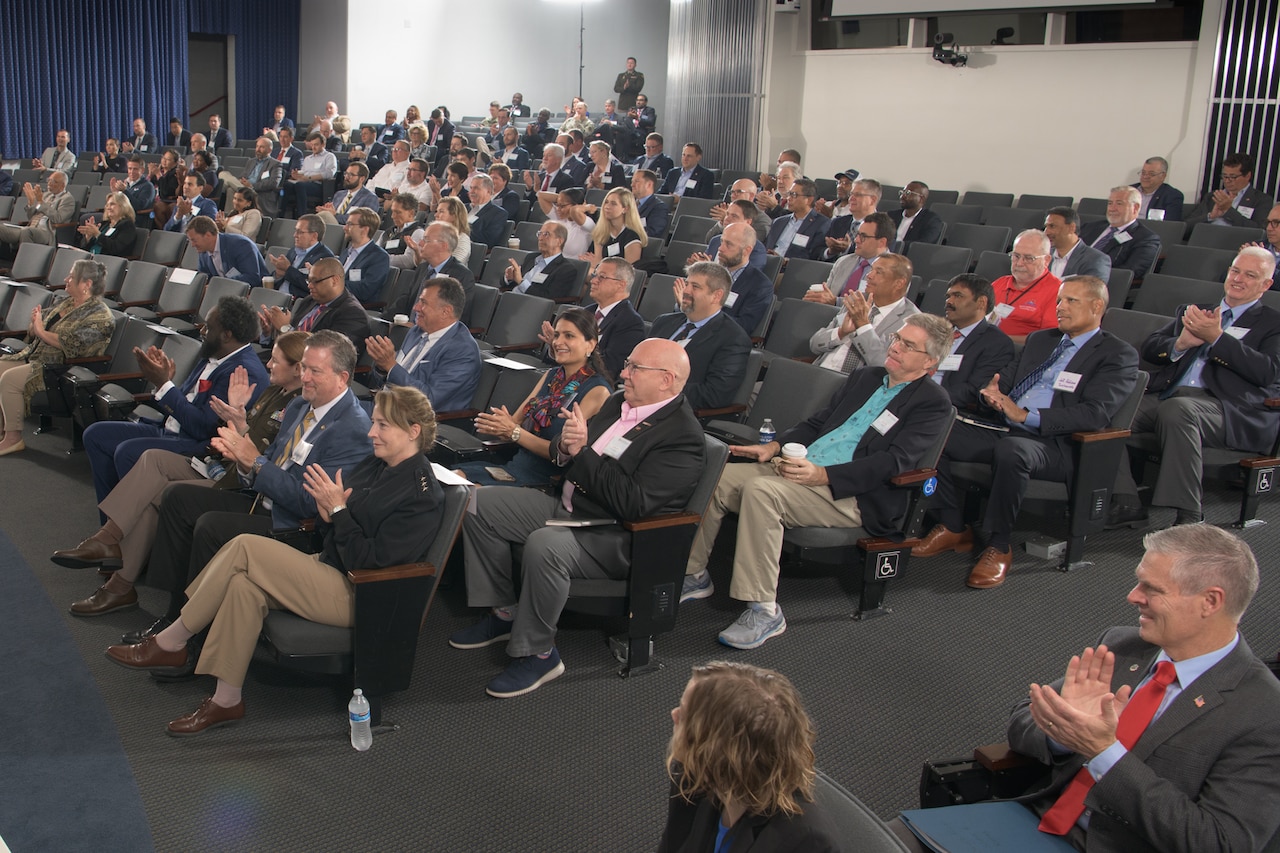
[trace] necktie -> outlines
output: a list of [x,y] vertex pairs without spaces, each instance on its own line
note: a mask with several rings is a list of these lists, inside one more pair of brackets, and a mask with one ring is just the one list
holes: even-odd
[[1116,232],[1115,228],[1109,226],[1092,245],[1093,248],[1098,248],[1105,244],[1111,237]]
[[598,325],[602,322],[605,317],[605,315],[601,310],[597,309],[595,313],[595,318]]
[[351,203],[354,196],[353,192],[348,191],[345,195],[342,202],[336,212],[339,215],[343,214],[347,210]]
[[[1203,360],[1207,358],[1207,345],[1201,345],[1192,352],[1185,354],[1181,361],[1186,362],[1187,367],[1170,386],[1158,395],[1162,401],[1171,397],[1180,387],[1189,386],[1200,386],[1200,374],[1203,369]],[[1220,319],[1220,325],[1222,329],[1228,328],[1232,321],[1234,316],[1233,310],[1228,307],[1221,312]]]
[[541,191],[548,191],[550,183],[550,173],[544,173],[544,179],[543,179]]
[[1062,354],[1067,349],[1073,346],[1071,339],[1064,335],[1048,358],[1024,377],[1017,385],[1009,396],[1016,402],[1040,380],[1049,368]]
[[410,352],[403,355],[399,363],[406,371],[412,371],[421,359],[431,342],[429,336],[424,335],[421,342]]
[[671,339],[672,341],[678,342],[686,340],[694,329],[696,324],[692,322],[687,322],[680,330],[676,336]]
[[[1168,687],[1177,677],[1175,666],[1169,660],[1158,663],[1155,676],[1133,695],[1117,721],[1116,737],[1128,750],[1133,747],[1150,723],[1161,703]],[[1082,767],[1072,779],[1054,804],[1043,816],[1038,828],[1044,832],[1057,835],[1065,835],[1080,817],[1085,808],[1084,801],[1095,781],[1087,768]]]
[[959,341],[962,337],[962,334],[959,329],[955,329],[953,335],[953,346],[955,341]]
[[865,258],[859,257],[853,271],[839,292],[838,296],[843,297],[846,293],[858,290],[863,276],[869,265]]
[[298,325],[298,330],[306,332],[310,332],[318,321],[320,316],[327,306],[323,304],[316,307],[306,315]]
[[297,426],[274,463],[278,466],[284,466],[289,460],[295,447],[302,437],[315,422],[314,409],[309,409],[304,417]]

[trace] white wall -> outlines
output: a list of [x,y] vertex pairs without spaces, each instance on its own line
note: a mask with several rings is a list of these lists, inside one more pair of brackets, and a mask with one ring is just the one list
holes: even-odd
[[313,116],[324,112],[324,104],[334,99],[343,113],[347,111],[348,89],[347,34],[348,0],[306,0],[301,5],[299,76],[299,104],[286,104],[286,112],[303,128],[309,125]]
[[1157,154],[1171,160],[1169,182],[1193,195],[1199,179],[1219,1],[1207,0],[1201,43],[981,47],[970,50],[970,66],[959,70],[933,61],[926,49],[808,51],[805,16],[775,15],[762,155],[770,165],[782,147],[796,147],[803,153],[806,175],[826,177],[851,166],[886,183],[899,185],[916,178],[938,188],[1105,197],[1110,186],[1135,180],[1143,159]]
[[[369,5],[351,1],[346,22],[350,57],[375,56],[382,68],[363,70],[352,63],[347,81],[348,102],[340,105],[356,122],[380,120],[387,108],[394,108],[402,115],[407,104],[416,103],[426,113],[441,102],[448,105],[455,120],[463,115],[487,115],[488,102],[496,99],[508,104],[512,92],[520,91],[534,112],[545,106],[556,113],[578,90],[580,4],[541,2],[534,0],[471,0],[458,4],[429,0],[401,0],[390,13],[371,14]],[[669,5],[661,0],[609,0],[585,3],[585,38],[583,92],[593,116],[602,112],[604,98],[615,97],[612,87],[628,56],[635,56],[646,80],[644,92],[658,112],[661,125],[666,76]],[[459,17],[445,29],[434,22],[444,14]],[[404,69],[402,73],[386,73],[386,64]]]

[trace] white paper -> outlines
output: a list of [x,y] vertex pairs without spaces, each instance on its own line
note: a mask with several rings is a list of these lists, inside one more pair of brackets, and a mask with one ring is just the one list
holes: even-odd
[[1014,309],[1013,305],[1005,303],[1001,303],[996,305],[993,312],[997,318],[1001,320],[1013,313]]
[[1147,215],[1148,220],[1163,221],[1165,216],[1165,210],[1161,209],[1149,209]]
[[885,435],[898,422],[899,418],[891,411],[885,410],[870,426],[882,435]]
[[189,284],[194,280],[196,273],[195,271],[183,268],[176,268],[172,270],[169,280],[179,284]]
[[1251,328],[1245,327],[1232,326],[1224,330],[1226,334],[1238,340],[1242,339],[1246,335],[1251,331]]
[[431,465],[432,470],[437,480],[442,485],[474,485],[464,477],[457,474],[453,471],[433,462]]
[[538,368],[521,362],[500,357],[492,357],[485,360],[489,363],[496,365],[505,369],[524,370],[537,370]]

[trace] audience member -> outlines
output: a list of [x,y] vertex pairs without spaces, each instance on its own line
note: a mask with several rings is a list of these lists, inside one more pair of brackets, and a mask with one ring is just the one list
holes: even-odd
[[761,245],[761,252],[773,220],[753,202],[759,190],[754,181],[744,178],[736,181],[732,184],[727,196],[727,201],[719,203],[712,208],[710,215],[716,222],[707,233],[706,239],[710,242],[721,233],[725,223],[724,219],[732,205],[745,202],[750,204],[750,209],[742,208],[745,220],[751,224]]
[[1207,222],[1218,225],[1228,225],[1264,228],[1267,215],[1274,202],[1273,198],[1252,184],[1256,161],[1253,155],[1238,152],[1229,154],[1223,159],[1220,177],[1223,187],[1202,198],[1186,217],[1188,232],[1201,222]]
[[[645,323],[628,297],[636,274],[635,268],[623,259],[615,257],[602,260],[589,278],[589,301],[582,307],[594,315],[599,328],[599,353],[609,376],[618,378],[626,358],[638,343],[646,337]],[[550,346],[552,338],[550,323],[544,323],[542,340]]]
[[104,151],[95,153],[92,170],[101,173],[125,173],[127,158],[122,155],[119,141],[113,137],[108,137],[104,145]]
[[304,157],[300,166],[291,173],[290,179],[286,184],[286,195],[291,196],[294,218],[298,218],[302,215],[311,212],[313,205],[321,199],[323,192],[323,182],[334,177],[337,171],[337,162],[333,153],[325,149],[325,136],[314,132],[308,135],[306,142],[309,154]]
[[504,273],[504,284],[518,292],[549,299],[578,298],[578,271],[563,254],[567,230],[561,223],[548,221],[541,224],[538,233],[538,253],[530,253],[519,263],[513,258],[508,260]]
[[785,197],[788,215],[775,218],[769,230],[766,240],[766,248],[769,253],[781,255],[788,258],[819,259],[825,248],[824,241],[831,223],[829,219],[817,212],[813,205],[817,195],[815,183],[806,179],[795,180]]
[[646,95],[638,94],[633,108],[623,110],[626,117],[624,124],[625,132],[618,134],[617,139],[622,140],[625,151],[632,152],[645,148],[647,137],[654,132],[657,120],[656,111],[648,105],[648,99]]
[[693,142],[688,142],[682,150],[680,169],[672,168],[666,175],[660,194],[686,197],[713,199],[715,179],[711,172],[700,164],[703,154],[701,146]]
[[470,191],[471,199],[470,211],[467,217],[473,241],[491,247],[504,245],[508,219],[506,209],[499,204],[493,203],[493,183],[488,174],[482,173],[474,178]]
[[462,200],[453,196],[445,196],[440,198],[435,207],[435,221],[452,226],[456,237],[456,244],[452,251],[453,257],[464,265],[468,265],[472,249],[471,225],[466,206]]
[[532,159],[542,158],[545,145],[555,142],[556,130],[550,124],[550,112],[544,108],[539,113],[535,121],[531,122],[525,129],[521,142],[522,146],[528,151]]
[[382,302],[382,290],[390,271],[390,259],[386,251],[372,240],[380,224],[379,218],[374,211],[366,207],[355,207],[350,210],[347,221],[343,227],[347,242],[340,257],[345,273],[346,287],[361,303]]
[[847,374],[862,366],[883,366],[889,343],[908,317],[920,311],[906,295],[912,275],[912,264],[905,256],[889,253],[878,259],[864,277],[863,292],[848,288],[842,297],[840,310],[826,327],[815,332],[810,339],[810,349],[817,357],[817,366]]
[[826,280],[821,287],[811,287],[804,295],[804,300],[835,306],[847,294],[863,290],[865,278],[874,264],[889,253],[889,246],[894,237],[894,225],[886,213],[871,213],[857,225],[852,241],[854,248],[853,252],[841,256],[834,264]]
[[294,228],[293,234],[294,246],[284,255],[267,254],[267,261],[273,267],[278,289],[285,291],[295,298],[308,296],[307,277],[309,267],[324,258],[333,257],[333,253],[322,241],[325,228],[324,222],[315,214],[303,215]]
[[170,118],[169,123],[169,132],[166,139],[166,146],[175,148],[186,149],[190,146],[192,133],[184,129],[183,124],[181,119],[175,116]]
[[385,124],[375,131],[376,140],[388,148],[398,141],[406,138],[406,127],[398,122],[398,112],[393,109],[388,109],[385,114]]
[[360,129],[361,141],[350,148],[347,153],[350,162],[361,162],[367,167],[369,175],[376,175],[388,161],[390,157],[388,146],[377,140],[376,130],[372,126],[365,125]]
[[229,215],[220,211],[217,216],[216,223],[219,230],[225,233],[237,234],[245,237],[252,242],[256,242],[262,223],[262,214],[257,205],[258,196],[251,187],[245,186],[235,190],[231,197],[232,211]]
[[774,286],[772,280],[759,268],[750,263],[751,257],[758,242],[754,230],[745,221],[727,225],[720,240],[715,260],[729,272],[732,283],[730,291],[725,298],[724,311],[738,323],[749,336],[753,336],[770,311],[774,301]]
[[147,130],[146,123],[142,118],[135,118],[132,125],[133,136],[125,140],[121,148],[127,153],[154,153],[158,148],[155,136]]
[[609,190],[616,187],[626,187],[626,179],[624,170],[620,161],[612,155],[612,150],[609,143],[599,140],[591,141],[588,150],[592,168],[587,175],[585,186],[589,188]]
[[763,187],[756,194],[754,201],[771,219],[787,216],[789,212],[788,203],[788,196],[795,182],[803,178],[800,166],[793,162],[785,161],[777,165],[777,177],[771,181],[772,186],[768,188]]
[[516,222],[522,221],[521,210],[522,195],[514,190],[510,185],[512,178],[512,170],[504,163],[494,163],[489,168],[488,173],[494,189],[494,203],[504,209],[507,221]]
[[55,145],[44,150],[39,158],[35,158],[32,162],[32,167],[38,171],[53,170],[60,171],[68,174],[75,169],[76,161],[76,154],[69,148],[70,136],[68,131],[60,128],[55,135]]
[[1072,275],[1090,275],[1107,282],[1111,271],[1111,258],[1083,242],[1077,233],[1080,223],[1078,213],[1068,205],[1050,208],[1046,213],[1043,230],[1051,245],[1049,271],[1060,280]]
[[23,185],[22,191],[27,204],[28,221],[26,225],[6,223],[0,229],[0,240],[10,245],[29,242],[34,242],[46,245],[54,245],[56,241],[54,229],[58,226],[74,222],[76,201],[67,190],[68,176],[64,171],[53,171],[48,177],[46,190],[42,192],[36,184],[29,182]]
[[663,153],[664,143],[663,137],[655,132],[649,132],[644,138],[643,144],[644,154],[634,159],[633,164],[636,168],[651,171],[660,179],[664,179],[666,175],[674,168],[674,164],[670,157]]
[[418,261],[416,277],[412,288],[400,288],[402,294],[395,303],[384,310],[384,319],[392,320],[397,313],[412,316],[419,292],[427,279],[446,276],[460,282],[469,300],[475,284],[474,278],[467,264],[459,261],[454,255],[457,246],[458,232],[452,225],[438,220],[428,225],[423,240],[419,243],[410,238],[406,238]]
[[264,260],[255,243],[247,237],[233,233],[220,233],[216,221],[204,215],[193,218],[186,232],[188,242],[199,252],[198,270],[211,278],[216,276],[239,281],[254,287],[261,285],[262,279],[268,272]]
[[[833,219],[826,241],[827,249],[823,256],[824,260],[834,261],[842,255],[856,249],[851,236],[858,232],[858,226],[876,213],[882,194],[881,184],[874,179],[863,178],[854,181],[848,203],[849,213]],[[897,238],[891,235],[890,241]]]
[[1127,268],[1134,272],[1134,284],[1138,285],[1154,266],[1160,252],[1161,244],[1160,237],[1138,221],[1138,213],[1141,203],[1140,191],[1128,186],[1118,186],[1111,189],[1108,199],[1106,222],[1092,222],[1082,226],[1080,230],[1081,241],[1111,257],[1111,268]]
[[118,257],[127,257],[133,254],[137,235],[135,220],[136,214],[125,193],[121,192],[112,192],[107,198],[104,205],[103,220],[100,224],[92,215],[76,229],[83,238],[84,248],[94,254],[103,254]]
[[626,71],[618,73],[613,90],[618,96],[618,107],[624,111],[628,111],[637,105],[637,98],[644,86],[644,74],[636,70],[636,57],[628,57],[626,61]]
[[1162,157],[1151,157],[1146,160],[1139,172],[1139,181],[1132,186],[1140,191],[1141,196],[1140,217],[1145,219],[1178,221],[1182,220],[1184,196],[1181,191],[1165,183],[1169,165],[1167,160]]
[[644,247],[648,244],[648,238],[638,212],[634,197],[630,190],[620,187],[608,191],[600,208],[600,218],[592,232],[594,250],[583,254],[582,259],[589,260],[593,265],[606,257],[622,257],[634,265],[639,259]]
[[929,187],[921,181],[911,181],[899,194],[901,208],[888,214],[897,228],[896,239],[901,242],[904,254],[914,242],[936,244],[941,242],[945,224],[938,215],[925,207],[929,194]]
[[355,296],[346,289],[341,263],[330,254],[317,255],[318,260],[310,264],[306,279],[307,295],[292,305],[292,313],[277,306],[266,306],[258,313],[262,331],[270,339],[295,331],[315,332],[330,330],[341,334],[354,345],[359,353],[363,353],[369,330],[369,317]]
[[358,162],[349,163],[343,173],[343,187],[336,192],[331,201],[316,207],[316,214],[327,224],[346,224],[351,213],[358,208],[366,208],[376,212],[380,207],[379,197],[366,187],[369,175],[369,171],[365,164]]
[[946,293],[945,316],[954,328],[951,342],[932,378],[948,393],[961,418],[977,411],[980,405],[979,395],[996,373],[1005,372],[1015,359],[1015,348],[1009,337],[985,319],[994,304],[994,293],[989,282],[975,274],[960,274],[951,279]]
[[205,178],[197,172],[188,172],[183,180],[183,196],[177,199],[172,208],[172,213],[164,228],[169,231],[185,233],[193,220],[199,217],[206,217],[212,221],[216,218],[218,211],[216,203],[204,195],[203,191],[206,185]]
[[386,229],[382,245],[390,257],[391,266],[401,269],[413,269],[416,265],[416,259],[404,238],[411,237],[420,241],[425,234],[425,223],[421,216],[416,198],[408,193],[399,193],[392,197],[388,208],[391,218],[391,227]]
[[1022,344],[1030,333],[1043,329],[1052,329],[1058,326],[1058,305],[1061,280],[1049,270],[1051,243],[1044,231],[1029,229],[1020,233],[1015,240],[1011,257],[1011,273],[992,282],[996,302],[990,321],[997,325],[1017,344]]
[[231,135],[227,129],[222,127],[220,114],[210,114],[208,121],[209,129],[208,142],[209,148],[215,152],[220,149],[234,147],[234,142]]

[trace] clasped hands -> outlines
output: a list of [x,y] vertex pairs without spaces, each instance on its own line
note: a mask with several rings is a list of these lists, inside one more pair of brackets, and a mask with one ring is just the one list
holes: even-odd
[[1091,759],[1106,749],[1117,740],[1116,732],[1119,718],[1131,696],[1132,688],[1126,685],[1113,692],[1111,686],[1116,656],[1101,643],[1096,649],[1086,648],[1082,654],[1071,658],[1060,692],[1047,685],[1030,684],[1030,713],[1037,726],[1050,738],[1073,752]]
[[1219,311],[1216,307],[1211,311],[1207,311],[1194,305],[1188,305],[1182,317],[1183,329],[1174,345],[1176,351],[1185,352],[1201,345],[1215,343],[1223,333]]
[[176,366],[173,360],[169,357],[158,347],[153,346],[145,350],[135,346],[133,351],[141,373],[145,379],[157,388],[172,380],[176,370]]

